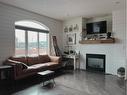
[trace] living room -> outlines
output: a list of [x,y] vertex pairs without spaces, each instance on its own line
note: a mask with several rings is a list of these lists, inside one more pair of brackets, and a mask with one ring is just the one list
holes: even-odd
[[[61,52],[64,52],[69,50],[73,50],[80,54],[80,67],[78,67],[78,70],[71,70],[71,73],[56,77],[55,79],[56,85],[53,89],[50,89],[51,92],[45,92],[46,90],[42,88],[39,92],[43,95],[43,93],[51,95],[72,95],[70,94],[79,95],[115,95],[113,94],[120,95],[125,95],[125,85],[118,76],[118,72],[117,72],[120,67],[127,69],[126,60],[126,54],[127,50],[126,41],[127,38],[126,33],[126,9],[125,0],[99,0],[93,1],[89,0],[70,0],[72,1],[65,0],[61,1],[57,0],[52,1],[46,0],[39,0],[35,2],[34,0],[30,1],[16,0],[15,1],[11,0],[0,0],[0,22],[1,20],[0,28],[1,32],[0,33],[1,42],[0,53],[1,54],[0,61],[1,66],[5,60],[10,57],[16,55],[15,40],[15,28],[17,22],[24,21],[29,21],[34,22],[41,23],[42,26],[46,27],[47,31],[49,31],[49,51],[49,55],[53,55],[52,36],[56,36],[57,40],[58,46]],[[91,41],[95,41],[94,37],[90,38],[86,36],[86,28],[88,23],[99,22],[101,21],[106,21],[107,25],[107,32],[111,32],[111,38],[114,38],[114,41],[110,43],[92,42],[83,42],[89,39]],[[87,54],[105,55],[105,67],[104,71],[105,75],[104,74],[100,74],[93,72],[86,71],[87,67],[86,62],[87,58]],[[74,34],[75,38],[74,43],[68,43],[68,36]],[[27,92],[27,88],[26,88],[24,92],[20,94],[20,90],[16,95],[26,95],[25,91]],[[31,95],[39,95],[37,94],[33,94],[31,89],[30,92],[26,94]],[[101,34],[103,39],[108,36],[105,34]],[[85,83],[80,83],[79,81],[83,81]],[[75,87],[75,86],[79,84],[79,87]],[[126,79],[127,74],[126,72],[125,79]],[[60,81],[64,82],[62,85]],[[100,81],[102,84],[97,83]],[[94,79],[88,79],[92,77]],[[101,91],[97,89],[103,89]],[[93,36],[98,36],[97,34]],[[31,88],[35,86],[33,85]],[[75,27],[75,31],[74,28],[72,28]],[[12,94],[7,94],[10,95]]]

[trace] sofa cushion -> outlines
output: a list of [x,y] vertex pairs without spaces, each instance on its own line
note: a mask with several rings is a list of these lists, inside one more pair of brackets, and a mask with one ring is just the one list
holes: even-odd
[[26,57],[18,57],[14,56],[9,58],[9,59],[16,61],[22,62],[26,64],[27,64],[27,60]]
[[27,73],[25,74],[35,72],[36,74],[36,71],[37,73],[36,68],[32,68],[28,67],[28,69],[24,69],[22,73]]
[[28,67],[25,63],[17,61],[16,61],[9,59],[6,61],[11,64],[21,64],[22,65],[22,69],[27,69]]
[[36,64],[40,63],[39,62],[39,60],[38,56],[29,56],[28,58],[27,56],[27,61],[29,66]]
[[47,68],[46,64],[37,64],[29,66],[29,68],[34,69],[36,69],[37,72],[43,71],[48,69]]
[[57,62],[48,62],[46,63],[47,67],[46,69],[51,70],[57,69],[57,68],[61,67],[61,65],[56,63]]
[[49,66],[57,64],[56,62],[48,62],[44,64],[47,66]]
[[51,61],[49,56],[47,55],[39,55],[39,63],[43,63],[50,62]]
[[39,72],[40,71],[46,70],[52,68],[53,68],[58,65],[57,63],[53,62],[48,62],[46,63],[42,63],[29,66],[28,68],[35,69]]
[[36,65],[32,65],[27,68],[29,68],[38,69],[46,66],[46,64],[34,64]]
[[28,68],[31,68],[36,69],[49,66],[57,64],[54,62],[46,62],[48,63],[43,63],[42,65],[42,63],[29,66]]

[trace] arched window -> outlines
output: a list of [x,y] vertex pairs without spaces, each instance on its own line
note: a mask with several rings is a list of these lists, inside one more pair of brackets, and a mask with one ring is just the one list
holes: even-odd
[[15,22],[15,55],[18,56],[32,56],[42,54],[40,55],[44,54],[48,54],[49,48],[49,31],[48,27],[47,27],[44,25],[36,22],[30,21],[17,21],[19,22]]

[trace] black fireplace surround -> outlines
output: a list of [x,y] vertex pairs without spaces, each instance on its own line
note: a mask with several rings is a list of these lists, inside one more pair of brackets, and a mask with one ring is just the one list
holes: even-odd
[[105,62],[106,64],[105,59],[105,55],[101,54],[86,54],[86,70],[95,71],[104,72],[105,74]]

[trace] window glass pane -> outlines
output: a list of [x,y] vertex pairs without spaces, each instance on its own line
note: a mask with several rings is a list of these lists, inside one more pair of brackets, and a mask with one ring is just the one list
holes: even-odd
[[43,55],[44,54],[48,54],[48,40],[49,34],[43,33],[39,33],[39,54]]
[[32,56],[37,55],[38,55],[38,39],[37,35],[38,33],[37,32],[29,31],[28,32],[28,55]]
[[23,30],[16,29],[15,32],[15,55],[18,56],[25,56],[25,31]]

